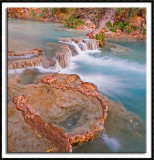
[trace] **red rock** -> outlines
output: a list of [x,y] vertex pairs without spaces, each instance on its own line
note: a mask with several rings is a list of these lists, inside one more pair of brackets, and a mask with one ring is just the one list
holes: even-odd
[[[67,95],[67,90],[73,94],[74,90],[75,91],[76,95],[82,98],[82,95],[77,93],[78,92],[79,92],[86,96],[91,101],[95,101],[99,107],[98,108],[102,113],[97,116],[94,118],[87,121],[86,122],[90,122],[90,126],[88,123],[89,128],[84,130],[82,127],[84,127],[84,123],[81,127],[81,128],[80,132],[76,132],[76,130],[72,132],[68,132],[67,135],[64,130],[56,126],[52,123],[48,123],[43,120],[41,115],[38,111],[37,113],[31,104],[30,104],[28,99],[26,95],[16,97],[16,95],[12,101],[16,104],[16,108],[20,110],[21,111],[26,123],[43,136],[44,136],[48,139],[58,148],[57,151],[62,152],[66,152],[70,151],[69,144],[69,143],[73,145],[77,145],[81,142],[82,143],[89,141],[97,137],[100,131],[101,132],[104,128],[104,120],[106,119],[108,106],[107,105],[104,101],[98,94],[97,86],[91,83],[87,82],[83,82],[78,75],[72,74],[74,75],[60,74],[56,73],[54,74],[45,76],[41,80],[42,83],[39,83],[37,87],[36,85],[32,90],[32,92],[34,92],[35,87],[38,88],[40,85],[41,89],[44,85],[46,94],[48,93],[47,88],[50,90],[54,90],[54,89],[66,91],[65,95],[67,99],[66,93]],[[32,101],[34,105],[38,102],[35,103],[37,94],[33,93],[32,96],[31,103]],[[44,101],[40,100],[41,106],[44,107],[43,104],[46,105],[50,104],[50,98],[49,100],[48,98],[48,102],[44,104]],[[65,101],[63,100],[58,102],[58,98],[56,103],[61,106],[61,103]],[[62,140],[62,144],[64,145],[59,144],[59,140]],[[68,148],[64,149],[65,143]],[[64,100],[67,101],[67,106],[69,102],[69,100]],[[20,87],[18,83],[15,84]],[[41,84],[45,82],[45,85]],[[63,95],[61,93],[60,97]],[[71,106],[70,110],[73,107]],[[72,100],[74,99],[72,96]],[[83,99],[85,100],[85,96]],[[44,112],[43,115],[45,114]]]
[[51,123],[47,123],[44,121],[39,113],[35,111],[33,107],[29,102],[26,95],[24,95],[22,96],[14,97],[13,101],[16,105],[16,108],[23,112],[22,113],[22,114],[27,124],[32,128],[36,130],[51,141],[52,144],[56,147],[56,151],[59,152],[72,152],[72,148],[70,143],[69,140],[68,136],[63,129],[62,129]]
[[145,18],[140,17],[142,16],[137,16],[133,19],[132,24],[134,27],[141,27],[143,23],[144,25],[145,22]]

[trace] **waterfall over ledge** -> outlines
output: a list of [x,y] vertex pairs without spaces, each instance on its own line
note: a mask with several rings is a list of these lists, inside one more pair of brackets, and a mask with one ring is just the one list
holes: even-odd
[[42,50],[37,48],[33,49],[25,49],[17,51],[9,50],[8,51],[8,70],[20,69],[23,68],[32,67],[41,66],[44,68],[54,68],[54,67],[59,69],[63,68],[67,68],[69,64],[69,62],[72,56],[75,56],[85,52],[83,51],[94,50],[95,50],[99,48],[99,45],[98,40],[94,39],[90,39],[86,37],[68,37],[64,38],[60,38],[58,39],[59,43],[58,44],[48,43],[48,47],[56,47],[56,51],[54,52],[50,58],[47,58]]

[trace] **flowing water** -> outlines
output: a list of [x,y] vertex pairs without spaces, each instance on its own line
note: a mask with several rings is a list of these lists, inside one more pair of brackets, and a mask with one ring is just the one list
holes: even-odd
[[[106,134],[102,134],[96,139],[77,148],[75,148],[73,152],[145,152],[146,150],[145,141],[146,143],[145,132],[146,110],[146,41],[129,41],[108,39],[109,44],[104,47],[97,50],[93,50],[81,51],[79,47],[76,46],[79,54],[71,58],[69,66],[65,69],[58,68],[46,69],[40,66],[31,68],[31,71],[24,69],[19,69],[8,72],[11,74],[19,72],[23,78],[25,83],[32,83],[36,76],[42,73],[48,73],[60,70],[61,73],[66,73],[70,74],[74,73],[79,75],[83,81],[87,81],[96,84],[100,92],[116,102],[112,102],[108,100],[111,106],[109,106],[108,117],[105,123]],[[50,57],[55,50],[54,48],[48,46],[47,43],[58,43],[58,38],[61,37],[86,36],[87,31],[78,31],[64,28],[61,24],[24,20],[8,19],[8,48],[11,49],[40,48],[45,52],[47,57]],[[122,53],[118,45],[125,47],[129,50]],[[112,43],[118,44],[116,50],[111,47]],[[124,104],[124,107],[120,104]]]

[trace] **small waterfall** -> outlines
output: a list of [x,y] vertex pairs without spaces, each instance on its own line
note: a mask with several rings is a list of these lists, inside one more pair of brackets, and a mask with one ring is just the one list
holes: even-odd
[[81,53],[81,49],[79,48],[78,44],[73,41],[71,43],[75,48],[78,54],[80,54]]
[[51,59],[50,61],[44,54],[43,59],[41,63],[41,66],[45,67],[43,68],[48,68],[54,65],[54,63]]
[[56,64],[58,62],[61,67],[62,68],[66,68],[67,67],[72,56],[72,55],[71,51],[68,46],[63,46],[59,48],[59,50],[54,53],[54,57],[56,60]]
[[58,41],[64,43],[68,45],[72,52],[73,57],[74,56],[81,53],[82,51],[91,50],[95,50],[99,48],[99,45],[98,40],[94,39],[89,39],[86,37],[77,37],[73,38],[68,37],[64,38],[59,38],[60,41]]
[[33,48],[35,49],[24,49],[15,51],[11,50],[8,50],[8,70],[20,69],[22,68],[31,67],[40,66],[42,61],[43,61],[43,58],[45,54],[42,50],[38,48]]
[[99,48],[99,45],[97,40],[93,39],[84,39],[83,41],[86,43],[88,50],[95,50]]
[[22,59],[27,59],[37,56],[39,54],[32,54],[32,55],[18,56],[8,56],[8,60]]
[[100,136],[108,147],[110,148],[112,152],[117,152],[121,147],[121,145],[117,139],[113,137],[112,138],[107,135],[105,129],[105,127],[102,132],[101,134],[100,132]]
[[62,68],[59,63],[57,59],[56,62],[55,67],[57,71],[58,69],[58,71],[62,69]]
[[87,46],[86,43],[82,43],[84,42],[78,44],[79,48],[83,51],[86,51],[87,50]]
[[19,59],[8,61],[8,70],[10,70],[20,68],[24,68],[28,67],[39,66],[41,64],[43,57],[41,56],[36,56],[38,57],[27,59]]

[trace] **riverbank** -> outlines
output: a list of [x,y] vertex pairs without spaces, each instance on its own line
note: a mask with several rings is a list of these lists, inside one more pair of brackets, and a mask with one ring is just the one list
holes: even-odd
[[90,38],[91,37],[96,39],[100,38],[97,36],[96,38],[96,35],[98,35],[103,32],[104,33],[106,38],[113,38],[117,37],[133,39],[146,39],[146,9],[144,8],[133,8],[135,9],[129,8],[103,8],[99,9],[93,8],[94,9],[86,8],[52,8],[8,8],[8,17],[13,18],[26,19],[52,22],[61,23],[66,27],[75,29],[80,30],[94,30],[90,33],[86,35]]

